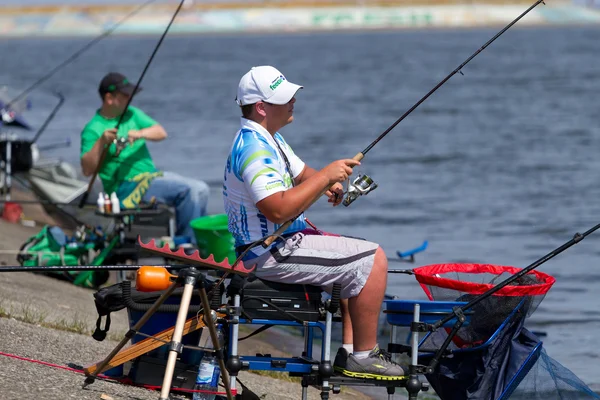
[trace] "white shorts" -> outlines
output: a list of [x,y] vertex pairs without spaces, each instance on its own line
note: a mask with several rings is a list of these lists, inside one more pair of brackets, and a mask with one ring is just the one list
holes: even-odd
[[368,241],[340,236],[310,235],[298,232],[275,246],[268,252],[252,260],[252,264],[257,263],[256,276],[265,280],[291,284],[300,284],[317,286],[330,293],[334,283],[341,283],[341,298],[345,299],[358,296],[365,284],[371,272],[374,262],[375,253],[379,245]]

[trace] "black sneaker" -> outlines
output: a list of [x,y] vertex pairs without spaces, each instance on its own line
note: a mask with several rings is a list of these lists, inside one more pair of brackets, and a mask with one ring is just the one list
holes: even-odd
[[348,355],[344,368],[334,368],[347,376],[355,378],[383,380],[402,380],[407,378],[408,369],[392,361],[390,354],[380,349],[377,345],[369,354],[368,358],[362,359],[358,359],[352,354]]
[[348,352],[345,348],[341,347],[340,347],[337,352],[333,365],[335,371],[344,372],[342,371],[346,368],[347,360],[350,354]]

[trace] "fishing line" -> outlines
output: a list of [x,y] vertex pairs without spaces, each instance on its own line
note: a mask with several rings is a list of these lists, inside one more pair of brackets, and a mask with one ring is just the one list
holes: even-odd
[[[353,157],[354,160],[361,161],[368,152],[382,139],[431,95],[457,73],[464,75],[461,70],[465,66],[474,58],[511,27],[537,6],[541,3],[545,4],[543,0],[537,0],[536,2],[506,26],[448,75],[400,117],[387,129],[381,134],[361,152],[357,154]],[[280,235],[288,229],[289,227],[298,216],[281,225],[272,236],[265,240],[262,246],[265,248],[272,244],[275,235]],[[319,196],[313,200],[313,201],[310,205],[314,204],[321,196]],[[328,187],[323,193],[329,189]]]
[[[153,59],[161,45],[164,39],[175,19],[182,7],[185,0],[181,0],[169,23],[160,38],[152,53],[143,70],[141,75],[136,84],[132,94],[129,98],[114,129],[118,129],[133,98],[137,92],[142,81]],[[87,190],[83,195],[78,207],[82,208],[86,202],[94,182],[105,159],[108,153],[109,146],[105,146],[102,153],[96,169],[91,179]]]
[[138,13],[144,8],[157,0],[148,0],[123,18],[114,25],[99,36],[95,38],[73,54],[63,62],[57,66],[48,73],[39,79],[4,106],[3,110],[8,110],[10,106],[22,99],[33,90],[46,81],[62,68],[73,61],[86,51],[92,47],[98,42],[108,36],[121,25],[126,21]]

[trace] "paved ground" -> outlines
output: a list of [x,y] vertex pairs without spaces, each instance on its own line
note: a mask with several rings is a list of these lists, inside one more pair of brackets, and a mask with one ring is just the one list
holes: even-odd
[[[109,339],[102,342],[95,341],[90,334],[94,327],[97,315],[93,299],[93,290],[76,287],[69,283],[37,274],[21,273],[0,273],[0,352],[65,366],[72,364],[84,366],[99,361],[109,354],[129,327],[125,310],[113,313]],[[158,399],[158,392],[110,382],[99,381],[82,390],[83,375],[73,372],[33,363],[0,355],[0,400],[47,399]],[[250,373],[242,373],[239,378],[262,399],[300,399],[301,388],[298,383]],[[269,353],[276,355],[295,354],[295,341],[285,335],[267,332],[254,338],[240,343],[242,354]],[[1,251],[18,249],[27,237],[38,232],[41,226],[31,228],[0,221],[0,264],[16,265],[15,256]],[[346,390],[332,398],[339,400],[365,400],[371,398],[355,391]],[[317,390],[311,388],[309,399],[320,399]],[[35,218],[36,209],[28,209],[24,214]],[[53,330],[47,326],[61,327]]]

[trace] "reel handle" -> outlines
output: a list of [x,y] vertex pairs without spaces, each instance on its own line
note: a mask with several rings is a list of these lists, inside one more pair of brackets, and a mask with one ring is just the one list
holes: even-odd
[[[270,236],[266,238],[263,242],[262,247],[266,248],[271,245],[276,238],[285,232],[297,217],[296,217],[286,222]],[[362,152],[358,152],[352,159],[357,161],[361,161],[364,157],[364,155]],[[313,204],[326,192],[332,188],[330,187],[322,191],[320,195],[313,200],[309,206],[309,208]]]

